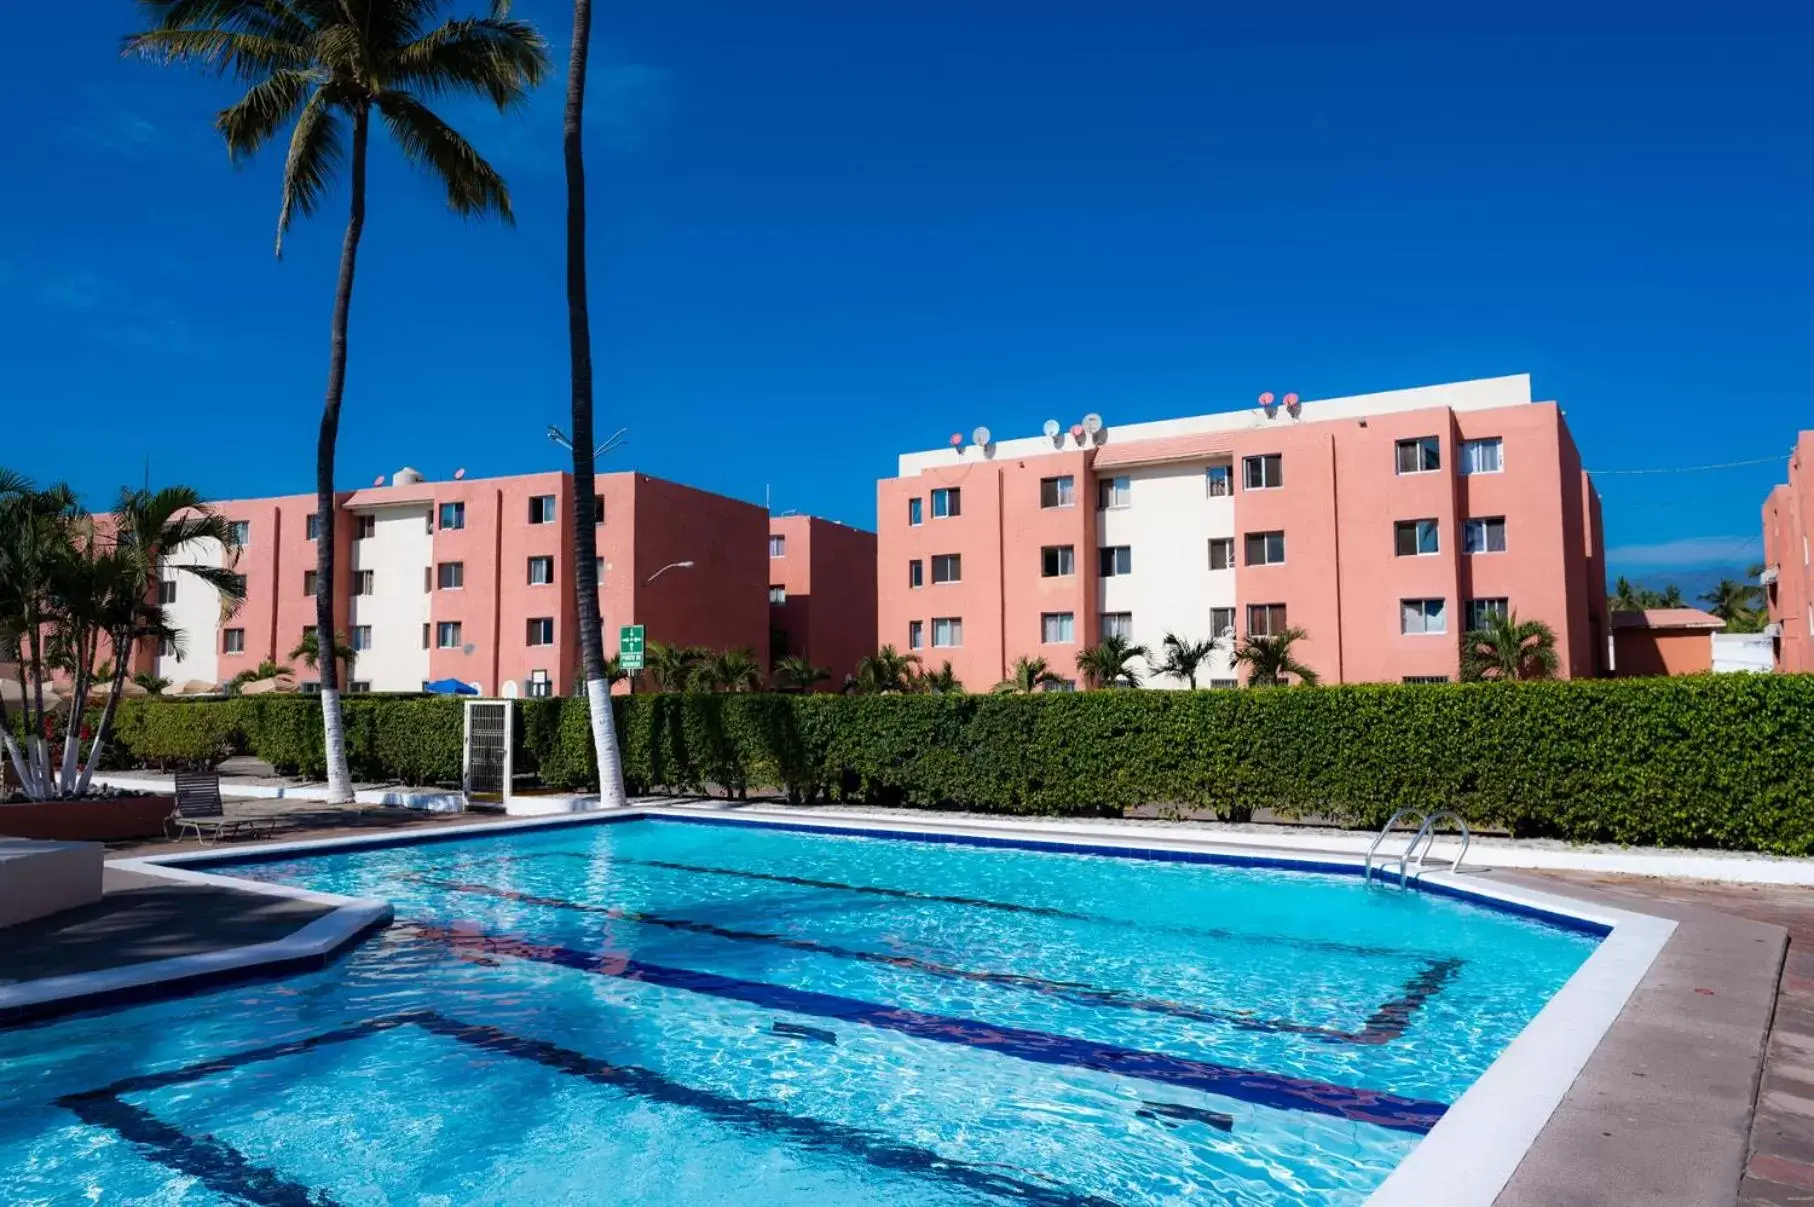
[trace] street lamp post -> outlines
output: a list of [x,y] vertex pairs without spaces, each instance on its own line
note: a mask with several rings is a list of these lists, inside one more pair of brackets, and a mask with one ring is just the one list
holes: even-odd
[[675,569],[691,569],[696,564],[691,560],[685,560],[667,564],[656,571],[645,580],[645,585],[649,585],[668,571]]

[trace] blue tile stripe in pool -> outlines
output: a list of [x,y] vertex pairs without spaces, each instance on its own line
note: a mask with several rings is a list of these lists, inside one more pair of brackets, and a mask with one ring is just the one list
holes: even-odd
[[393,929],[471,955],[509,957],[739,1001],[769,1009],[873,1027],[933,1041],[963,1045],[1037,1063],[1073,1067],[1127,1076],[1238,1099],[1264,1107],[1321,1114],[1416,1134],[1426,1134],[1448,1109],[1442,1103],[1128,1048],[1047,1033],[922,1012],[828,994],[639,961],[614,953],[597,954],[469,928],[404,924]]
[[732,1127],[863,1160],[873,1166],[1045,1207],[1117,1207],[1112,1201],[1044,1181],[1026,1181],[857,1128],[791,1114],[770,1103],[740,1099],[689,1086],[642,1067],[612,1064],[546,1041],[516,1035],[493,1026],[463,1022],[434,1011],[420,1010],[379,1017],[303,1039],[257,1048],[163,1072],[133,1076],[98,1089],[64,1096],[58,1103],[92,1125],[111,1128],[151,1159],[196,1178],[213,1191],[245,1202],[273,1207],[338,1207],[327,1191],[300,1186],[261,1166],[212,1136],[195,1137],[122,1100],[122,1096],[200,1080],[213,1074],[367,1037],[408,1025],[483,1050],[532,1061],[566,1075],[580,1077],[642,1099],[694,1110]]
[[[1073,982],[1057,982],[1030,974],[965,969],[906,955],[865,950],[784,935],[728,928],[705,922],[581,902],[478,883],[445,880],[412,872],[401,878],[443,891],[507,900],[521,904],[592,914],[641,925],[771,946],[919,972],[936,977],[1023,989],[1079,1004],[1131,1010],[1229,1026],[1239,1030],[1299,1035],[1321,1042],[1371,1046],[1401,1038],[1416,1012],[1454,976],[1463,962],[1451,958],[1422,960],[1423,968],[1407,982],[1401,992],[1372,1012],[1358,1032],[1212,1009]],[[613,856],[612,863],[626,862]]]

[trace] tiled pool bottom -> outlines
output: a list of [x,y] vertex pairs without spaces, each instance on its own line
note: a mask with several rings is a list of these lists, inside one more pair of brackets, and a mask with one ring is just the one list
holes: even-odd
[[356,1203],[439,1202],[838,1202],[1358,1202],[1369,1194],[1593,950],[1593,937],[1456,901],[1364,886],[1354,877],[648,821],[344,853],[221,871],[395,902],[397,924],[324,972],[0,1034],[0,1155],[0,1189],[9,1201]]

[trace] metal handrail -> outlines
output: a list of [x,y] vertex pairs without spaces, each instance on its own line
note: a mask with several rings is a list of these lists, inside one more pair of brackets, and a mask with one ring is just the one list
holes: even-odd
[[[1419,809],[1405,808],[1397,811],[1390,817],[1372,842],[1367,853],[1364,868],[1364,882],[1370,883],[1374,857],[1379,847],[1400,819],[1408,815],[1415,816],[1427,825],[1428,815]],[[1402,880],[1403,859],[1409,857],[1410,847],[1401,858],[1401,886]]]
[[[1400,874],[1400,888],[1407,887],[1410,867],[1414,857],[1420,877],[1423,873],[1424,861],[1432,852],[1436,838],[1435,826],[1445,819],[1452,819],[1461,831],[1461,846],[1449,869],[1451,875],[1461,867],[1471,841],[1471,835],[1464,819],[1452,811],[1444,810],[1428,816],[1408,847],[1401,863]],[[1423,843],[1423,851],[1417,852],[1418,844]]]

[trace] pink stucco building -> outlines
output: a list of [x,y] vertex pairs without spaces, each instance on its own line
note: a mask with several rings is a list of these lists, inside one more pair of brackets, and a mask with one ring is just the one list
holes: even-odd
[[[579,664],[571,552],[572,478],[564,472],[432,482],[406,469],[384,484],[344,493],[337,516],[337,626],[359,652],[350,679],[356,690],[419,690],[425,681],[454,678],[490,694],[535,696],[573,693]],[[642,623],[651,641],[749,650],[766,667],[769,641],[767,514],[765,508],[635,473],[600,474],[595,505],[606,652],[616,653],[620,625]],[[216,503],[220,514],[241,526],[237,571],[246,577],[246,603],[224,620],[214,590],[174,571],[165,573],[164,601],[176,627],[186,635],[183,649],[158,650],[154,670],[171,681],[223,682],[269,658],[284,664],[304,632],[315,625],[316,498],[313,494]],[[185,560],[221,560],[217,549],[184,551]],[[299,680],[313,677],[298,665]]]
[[815,517],[796,515],[772,517],[769,527],[769,600],[771,656],[778,659],[792,655],[802,657],[830,672],[820,690],[836,690],[855,669],[858,660],[876,650],[876,534]]
[[1814,535],[1814,431],[1802,431],[1789,460],[1786,483],[1774,487],[1763,506],[1764,569],[1763,578],[1771,631],[1775,635],[1777,669],[1787,672],[1814,672],[1814,565],[1810,556],[1810,537]]
[[[1047,435],[981,443],[959,435],[945,448],[900,456],[899,476],[878,483],[878,640],[915,653],[931,669],[948,660],[970,690],[988,689],[1022,656],[1043,657],[1057,674],[1074,680],[1076,652],[1115,632],[1159,654],[1167,632],[1189,639],[1223,638],[1198,684],[1235,686],[1239,678],[1227,655],[1236,637],[1297,626],[1308,635],[1295,652],[1328,682],[1455,679],[1462,633],[1489,610],[1508,610],[1554,628],[1564,676],[1591,676],[1605,671],[1608,647],[1599,502],[1557,404],[1532,400],[1528,376],[1517,376],[1302,403],[1289,395],[1249,409],[1132,425],[1052,421]],[[1179,686],[1149,674],[1152,686]]]

